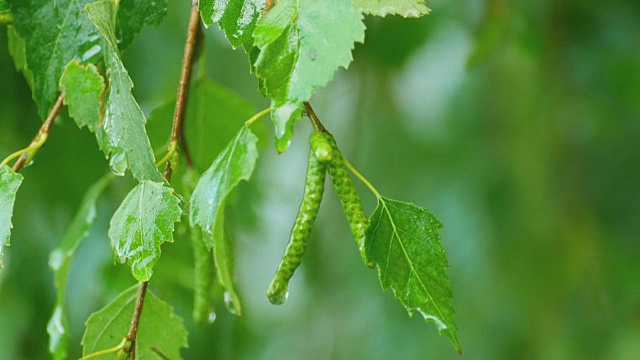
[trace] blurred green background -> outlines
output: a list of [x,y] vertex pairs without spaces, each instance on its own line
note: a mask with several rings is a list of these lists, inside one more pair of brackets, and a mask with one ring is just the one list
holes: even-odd
[[[444,223],[443,244],[449,255],[459,337],[466,359],[640,359],[640,39],[640,1],[455,1],[429,0],[433,13],[421,19],[367,18],[367,43],[356,46],[354,63],[311,100],[317,113],[335,136],[352,163],[386,196],[427,207]],[[252,181],[241,186],[229,211],[228,229],[235,241],[237,285],[244,300],[245,315],[241,318],[230,315],[219,302],[216,322],[200,328],[191,322],[192,288],[189,241],[177,234],[175,243],[166,245],[149,288],[183,315],[190,331],[190,347],[183,352],[185,359],[455,359],[459,357],[447,339],[418,315],[411,319],[390,292],[382,293],[376,273],[363,267],[336,197],[328,190],[304,262],[291,283],[289,300],[281,307],[272,306],[264,294],[284,248],[300,199],[304,180],[310,123],[299,120],[290,151],[277,156],[270,131],[261,137],[261,157]],[[24,181],[16,200],[12,246],[7,248],[6,267],[0,274],[0,359],[47,359],[46,323],[52,310],[55,294],[47,256],[61,239],[87,187],[109,169],[92,136],[64,118],[55,124],[50,139],[33,166],[23,169]],[[72,337],[71,358],[78,358],[85,319],[134,282],[126,266],[113,264],[106,234],[111,215],[133,184],[129,180],[115,181],[100,202],[97,222],[72,263],[68,300]],[[124,57],[135,84],[134,93],[146,113],[175,96],[189,11],[186,1],[170,1],[169,16],[158,29],[146,28]],[[0,158],[28,144],[40,125],[28,87],[7,53],[6,28],[0,28]],[[253,102],[257,110],[266,107],[242,50],[232,50],[216,26],[206,30],[207,75]],[[376,202],[365,187],[359,187],[368,213]]]

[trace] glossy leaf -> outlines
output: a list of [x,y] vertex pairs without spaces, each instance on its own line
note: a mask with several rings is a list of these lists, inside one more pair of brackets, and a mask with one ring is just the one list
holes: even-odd
[[112,217],[108,234],[110,239],[114,256],[122,263],[128,262],[134,277],[140,281],[148,281],[153,273],[153,269],[161,254],[161,245],[165,242],[173,242],[174,223],[180,220],[182,212],[179,199],[173,194],[173,190],[160,183],[149,181],[143,181],[134,188],[127,196]]
[[252,41],[252,34],[263,9],[265,8],[267,0],[200,0],[198,6],[204,25],[209,26],[214,23],[218,23],[220,27],[233,47],[238,47]]
[[117,4],[116,0],[99,0],[86,6],[87,13],[104,38],[103,45],[103,51],[110,80],[109,92],[107,97],[104,124],[104,128],[109,140],[110,163],[112,171],[119,175],[123,175],[127,167],[131,169],[132,175],[140,181],[147,180],[161,182],[165,180],[155,166],[153,153],[145,128],[146,118],[131,93],[133,84],[119,56],[115,31]]
[[119,48],[122,49],[129,47],[133,40],[146,25],[158,26],[164,19],[167,13],[167,0],[121,0],[119,6],[117,14],[117,35]]
[[14,23],[20,35],[25,41],[25,50],[28,67],[33,73],[33,98],[38,107],[39,114],[44,120],[59,94],[58,86],[61,75],[66,64],[73,59],[78,59],[84,62],[91,62],[99,60],[100,49],[98,32],[88,19],[83,6],[92,0],[13,0]]
[[[143,310],[140,319],[135,348],[135,359],[144,360],[181,359],[180,348],[188,347],[188,333],[181,318],[175,314],[170,305],[156,297],[151,291],[147,291]],[[84,356],[102,350],[114,347],[119,344],[128,332],[140,285],[136,285],[121,293],[116,299],[102,309],[92,314],[86,322],[86,329],[82,341]],[[113,353],[100,358],[114,358]]]
[[230,243],[224,231],[224,205],[226,197],[241,180],[248,180],[252,175],[258,155],[256,146],[257,138],[247,126],[243,126],[234,138],[218,156],[210,167],[203,175],[198,182],[191,198],[190,222],[192,227],[200,227],[204,233],[203,239],[208,249],[213,248],[215,262],[218,278],[225,290],[225,303],[230,312],[237,315],[242,315],[240,299],[234,287],[233,280],[233,256]]
[[95,133],[99,148],[107,154],[108,139],[103,127],[103,123],[101,113],[101,102],[105,87],[104,79],[99,73],[95,65],[91,64],[85,66],[73,59],[65,68],[60,80],[60,86],[65,92],[64,103],[68,106],[70,115],[75,121],[80,128],[86,126],[90,131]]
[[223,211],[225,198],[241,180],[248,180],[253,172],[258,155],[256,144],[258,139],[247,126],[243,126],[232,140],[218,156],[199,180],[191,197],[190,222],[192,227],[198,226],[209,235],[214,235],[219,213]]
[[10,12],[11,8],[9,4],[8,4],[6,0],[0,0],[0,14]]
[[380,197],[376,209],[370,218],[370,224],[366,232],[365,244],[367,260],[375,263],[378,267],[380,280],[383,290],[392,289],[396,297],[404,306],[411,316],[415,310],[420,312],[426,321],[434,323],[440,332],[448,337],[459,352],[460,346],[457,339],[456,327],[453,321],[454,310],[450,302],[453,297],[449,279],[446,270],[449,264],[444,250],[441,245],[438,230],[443,226],[429,211],[412,204]]
[[378,16],[395,15],[399,15],[408,18],[416,18],[427,14],[431,11],[426,5],[425,0],[353,0],[354,7],[366,14]]
[[279,0],[257,24],[254,34],[255,44],[261,51],[254,65],[257,76],[263,81],[264,91],[272,100],[272,117],[275,125],[276,147],[281,152],[287,149],[293,130],[293,124],[300,116],[302,102],[309,100],[317,87],[326,85],[333,77],[336,70],[340,67],[347,67],[352,60],[351,52],[355,42],[364,42],[364,27],[361,13],[353,8],[351,1],[339,0],[304,0]]
[[11,220],[13,213],[13,208],[17,191],[23,180],[23,176],[14,172],[13,170],[6,165],[0,165],[0,268],[2,268],[2,260],[4,247],[10,245],[10,236],[12,225]]
[[88,235],[96,217],[96,204],[103,191],[114,178],[113,174],[107,174],[89,188],[62,241],[49,257],[49,265],[54,274],[54,282],[57,292],[55,308],[51,318],[48,323],[47,328],[49,335],[49,350],[54,359],[67,359],[69,337],[66,313],[64,305],[65,301],[67,281],[70,266],[74,255],[79,245]]

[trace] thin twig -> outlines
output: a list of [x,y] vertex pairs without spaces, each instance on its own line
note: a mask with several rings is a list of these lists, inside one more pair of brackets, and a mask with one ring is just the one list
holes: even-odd
[[[62,92],[57,99],[49,113],[48,116],[40,128],[38,132],[30,144],[36,144],[43,136],[47,136],[54,121],[63,105],[64,96],[64,92]],[[18,172],[26,163],[30,156],[33,156],[32,152],[27,153],[23,154],[16,162],[11,169],[15,172]]]
[[148,281],[141,282],[141,283],[132,319],[129,330],[125,338],[126,340],[131,341],[132,345],[130,352],[130,359],[135,360],[135,349],[136,341],[139,325],[139,323],[143,308],[148,285]]
[[168,181],[170,181],[172,174],[172,169],[171,162],[169,161],[166,166],[165,170],[163,174],[165,178]]
[[[162,161],[166,161],[167,165],[164,174],[165,180],[170,181],[172,173],[171,159],[179,142],[182,141],[184,146],[184,136],[181,136],[183,120],[193,61],[193,56],[196,45],[197,35],[200,25],[200,16],[197,7],[198,1],[192,1],[191,12],[187,32],[181,75],[178,88],[176,104],[173,120],[173,124],[170,141],[169,152]],[[130,349],[130,360],[135,360],[135,353],[136,341],[140,319],[143,309],[148,285],[147,281],[141,283],[136,304],[128,333],[125,338],[130,341],[132,345]],[[188,161],[190,164],[190,157]]]
[[315,113],[309,102],[304,102],[304,105],[307,112],[314,128],[317,132],[322,132],[326,131],[326,130]]
[[190,18],[187,30],[187,38],[185,43],[184,54],[182,64],[182,69],[178,87],[176,103],[173,120],[173,126],[170,141],[175,143],[182,142],[182,145],[185,150],[185,155],[187,158],[187,163],[191,165],[191,159],[186,144],[184,135],[182,131],[182,126],[191,76],[195,51],[199,37],[198,35],[200,28],[200,15],[197,9],[197,0],[192,3]]

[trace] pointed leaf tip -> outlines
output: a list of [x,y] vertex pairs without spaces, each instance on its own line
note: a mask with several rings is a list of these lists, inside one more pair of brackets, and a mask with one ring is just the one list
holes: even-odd
[[440,243],[440,237],[438,230],[443,226],[429,211],[412,204],[380,197],[377,207],[370,218],[370,224],[366,232],[365,245],[367,260],[375,262],[378,267],[380,280],[383,290],[391,289],[410,314],[417,310],[421,313],[427,322],[432,322],[437,326],[440,333],[448,337],[457,350],[460,350],[456,332],[456,326],[453,321],[454,310],[450,302],[453,295],[446,270],[449,264],[445,252]]
[[179,221],[182,213],[179,200],[175,195],[172,189],[165,186],[161,183],[149,181],[143,181],[131,190],[114,214],[111,220],[108,235],[110,239],[114,256],[122,263],[127,262],[131,269],[133,276],[139,281],[148,281],[161,254],[161,245],[165,242],[173,242],[174,223]]

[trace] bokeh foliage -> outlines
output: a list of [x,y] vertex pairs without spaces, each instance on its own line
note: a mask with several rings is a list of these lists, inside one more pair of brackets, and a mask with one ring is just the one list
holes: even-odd
[[[640,356],[640,272],[638,230],[640,219],[639,165],[640,105],[640,5],[634,1],[448,1],[430,1],[431,14],[421,19],[368,18],[365,44],[357,45],[352,66],[311,100],[317,113],[337,138],[347,158],[386,195],[427,207],[443,222],[442,243],[449,256],[459,338],[466,357],[477,359],[630,359]],[[287,239],[303,188],[309,123],[300,121],[289,151],[277,156],[271,134],[260,135],[260,157],[252,182],[240,184],[227,212],[227,228],[235,244],[238,289],[245,299],[244,316],[238,319],[219,308],[215,323],[197,328],[191,320],[192,278],[189,239],[176,232],[174,244],[166,244],[150,285],[153,292],[176,308],[190,330],[190,348],[182,352],[185,358],[258,359],[390,359],[457,358],[447,341],[418,317],[410,320],[390,292],[382,293],[376,276],[362,266],[336,197],[328,191],[300,271],[290,284],[291,296],[284,307],[272,307],[264,294]],[[3,359],[47,358],[46,324],[56,299],[48,262],[48,254],[62,238],[88,187],[109,170],[89,131],[80,131],[63,113],[33,165],[22,172],[25,178],[17,196],[11,247],[6,248],[5,267],[0,273],[0,347]],[[72,338],[71,358],[78,357],[85,319],[134,282],[126,266],[112,264],[107,234],[109,219],[133,183],[118,179],[99,203],[96,224],[72,264],[67,297]],[[146,114],[175,96],[189,8],[182,2],[170,0],[167,19],[156,29],[146,27],[122,57],[135,85],[133,92]],[[15,69],[7,51],[7,29],[0,26],[0,155],[27,145],[41,124],[26,81]],[[259,110],[269,104],[260,94],[242,49],[233,51],[217,28],[206,30],[207,73],[212,79],[251,100]],[[367,213],[373,212],[376,199],[360,187]]]

